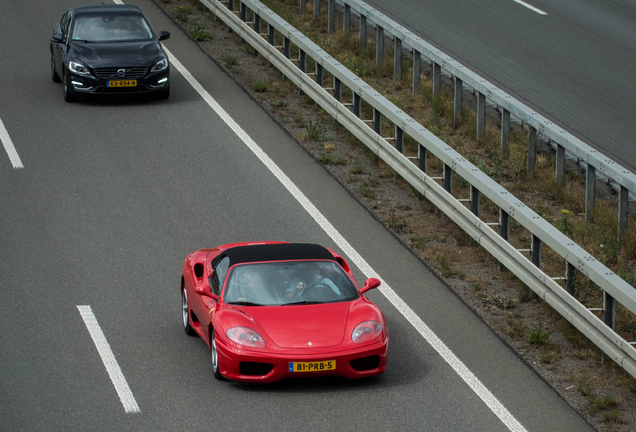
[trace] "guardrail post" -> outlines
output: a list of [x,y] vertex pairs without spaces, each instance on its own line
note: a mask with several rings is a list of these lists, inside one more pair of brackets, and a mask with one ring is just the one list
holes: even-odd
[[595,201],[596,179],[596,168],[588,164],[587,163],[586,172],[586,178],[585,201],[585,220],[588,222],[593,222],[594,220],[593,213]]
[[[536,235],[532,234],[531,247],[531,253],[530,260],[537,268],[541,269],[541,255],[542,243],[540,239]],[[537,298],[538,296],[534,291],[530,290],[529,298]]]
[[322,65],[318,63],[316,63],[316,74],[315,79],[316,83],[322,87],[323,86],[324,78],[324,72],[323,74],[324,69]]
[[349,4],[345,4],[344,6],[343,17],[343,32],[345,36],[349,36],[350,32],[351,24],[351,9]]
[[339,102],[341,102],[341,80],[334,76],[333,79],[334,86],[333,93],[334,98]]
[[451,167],[445,164],[443,164],[443,187],[449,194],[452,193],[452,172],[453,174]]
[[[233,14],[234,11],[234,0],[228,0],[227,7]],[[229,25],[227,28],[227,33],[232,33],[233,31],[231,27]]]
[[382,65],[384,52],[384,30],[381,26],[377,25],[376,30],[376,66],[379,67]]
[[510,112],[502,107],[501,128],[501,154],[503,158],[509,158],[509,144],[510,122]]
[[381,133],[381,123],[382,115],[380,111],[375,108],[373,110],[373,129],[379,136]]
[[359,36],[360,50],[362,51],[366,49],[367,27],[367,23],[366,16],[362,15],[360,15]]
[[527,173],[533,173],[535,169],[536,164],[537,148],[537,133],[536,129],[532,126],[528,125],[528,144],[527,167]]
[[[306,52],[303,50],[299,48],[299,59],[298,66],[300,70],[304,73],[306,72],[306,63],[307,65],[306,58]],[[299,87],[299,94],[303,96],[304,93],[300,86]]]
[[453,127],[456,128],[459,126],[461,119],[461,112],[463,96],[463,83],[461,79],[456,76],[454,78],[454,108]]
[[566,262],[566,277],[564,287],[572,296],[576,296],[576,267],[568,262]]
[[507,241],[509,241],[509,222],[510,218],[508,213],[507,213],[502,209],[500,207],[499,216],[499,222],[498,233],[501,237]]
[[441,88],[441,66],[433,61],[433,95],[436,96],[440,94]]
[[396,125],[395,128],[395,147],[398,152],[403,153],[404,132],[401,128]]
[[611,295],[604,291],[603,302],[603,310],[602,317],[603,321],[606,325],[612,329],[614,329],[614,299]]
[[314,0],[314,9],[313,14],[314,18],[319,18],[320,14],[320,0]]
[[565,162],[565,148],[557,143],[556,148],[555,172],[556,183],[560,186],[564,186]]
[[354,92],[353,91],[353,95],[352,110],[353,114],[360,118],[361,114],[361,96]]
[[306,0],[300,0],[300,14],[305,14],[306,10]]
[[420,90],[421,66],[421,53],[413,48],[413,77],[412,94],[415,95],[419,94]]
[[477,188],[472,185],[470,187],[470,210],[475,216],[479,217],[480,209],[480,192]]
[[282,52],[284,56],[288,59],[290,58],[291,44],[291,42],[289,38],[284,36],[283,41],[283,50]]
[[[254,21],[253,28],[257,35],[260,35],[261,31],[261,16],[255,13],[254,16]],[[258,55],[258,51],[255,47],[253,50],[253,56],[254,56]]]
[[628,189],[621,185],[620,186],[619,198],[618,207],[618,237],[617,241],[621,242],[625,230],[627,226],[629,191]]
[[332,34],[335,33],[335,0],[328,0],[328,34]]
[[401,77],[402,45],[402,40],[396,37],[395,36],[394,43],[394,81],[400,81]]
[[486,104],[485,97],[486,96],[477,91],[477,139],[483,139],[485,136],[485,124]]
[[[509,240],[509,224],[510,218],[508,214],[501,207],[499,210],[499,221],[498,232],[499,236],[508,242]],[[498,271],[503,271],[501,270],[506,267],[500,262],[498,262]]]
[[[275,31],[276,31],[274,26],[268,23],[268,43],[273,46],[275,46]],[[268,65],[271,67],[273,65],[271,61],[268,61]]]
[[428,151],[427,150],[423,145],[418,143],[418,155],[417,164],[418,168],[426,174],[427,172],[427,155]]
[[245,3],[241,2],[240,3],[240,17],[241,21],[246,22],[247,14],[247,6]]

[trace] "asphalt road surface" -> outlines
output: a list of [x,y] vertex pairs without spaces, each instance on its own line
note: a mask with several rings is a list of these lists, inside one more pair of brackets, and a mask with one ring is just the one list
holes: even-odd
[[[76,0],[40,0],[31,2],[5,2],[0,19],[0,35],[3,48],[0,57],[0,117],[25,168],[15,168],[2,147],[0,157],[0,427],[3,431],[364,430],[488,431],[521,430],[585,431],[594,430],[442,283],[362,207],[149,0],[137,0],[157,30],[168,30],[174,36],[164,44],[229,116],[209,105],[172,64],[172,97],[167,101],[140,99],[64,102],[62,87],[49,79],[49,42],[54,24]],[[180,320],[178,283],[183,259],[189,251],[234,241],[279,240],[322,243],[346,254],[379,275],[413,313],[443,342],[439,344],[405,318],[405,307],[395,307],[378,289],[369,296],[384,309],[390,332],[389,368],[381,377],[365,380],[317,379],[289,380],[273,385],[247,385],[214,380],[205,342],[185,335]],[[140,411],[127,413],[77,307],[90,306]],[[246,145],[248,135],[267,157],[259,156]],[[301,205],[300,193],[316,208]],[[369,275],[354,269],[359,282]]]
[[633,120],[636,86],[633,72],[636,68],[636,3],[630,0],[526,0],[527,4],[547,14],[541,14],[512,0],[401,0],[366,0],[372,5],[502,88],[507,90],[567,130],[634,171],[636,167],[636,124]]

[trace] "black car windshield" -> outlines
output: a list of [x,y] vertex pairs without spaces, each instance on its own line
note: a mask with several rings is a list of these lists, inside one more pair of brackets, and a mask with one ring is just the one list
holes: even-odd
[[153,39],[153,34],[146,20],[141,15],[105,15],[101,16],[78,16],[75,20],[72,33],[72,38],[75,41],[92,42],[109,42],[138,41],[149,40]]
[[302,305],[348,301],[358,298],[358,291],[352,282],[340,266],[331,261],[295,261],[291,262],[279,262],[238,265],[232,268],[226,281],[223,297],[224,303],[254,306],[269,306]]

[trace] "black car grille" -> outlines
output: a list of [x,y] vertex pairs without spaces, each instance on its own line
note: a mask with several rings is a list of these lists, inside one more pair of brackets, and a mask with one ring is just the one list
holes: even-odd
[[354,370],[359,371],[371,370],[377,368],[379,364],[380,357],[377,355],[370,356],[361,358],[350,361],[350,365]]
[[[108,79],[114,78],[117,79],[131,79],[143,77],[147,74],[148,68],[142,67],[134,67],[132,68],[99,68],[95,69],[95,73],[99,78]],[[118,72],[120,70],[124,70],[125,72],[124,76],[119,77]]]
[[252,362],[240,362],[239,367],[240,373],[243,375],[258,376],[262,376],[266,375],[274,369],[272,364]]

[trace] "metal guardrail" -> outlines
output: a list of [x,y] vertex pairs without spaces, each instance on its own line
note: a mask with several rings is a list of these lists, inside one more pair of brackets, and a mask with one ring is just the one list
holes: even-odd
[[[536,158],[531,153],[536,151],[536,132],[550,142],[556,154],[556,176],[559,183],[563,182],[566,159],[576,159],[579,166],[587,171],[586,185],[586,220],[592,222],[595,194],[596,178],[604,179],[619,195],[618,219],[619,223],[619,238],[627,224],[629,193],[636,198],[636,175],[566,131],[477,74],[473,72],[445,53],[436,48],[361,0],[337,0],[344,5],[343,18],[347,32],[351,21],[350,16],[351,12],[357,14],[365,27],[375,23],[377,31],[381,36],[393,35],[396,42],[396,50],[403,45],[411,47],[414,52],[414,63],[424,56],[432,61],[434,80],[434,91],[439,91],[439,77],[444,69],[454,78],[456,87],[455,108],[456,112],[461,108],[461,95],[457,96],[457,88],[461,91],[463,82],[473,88],[478,95],[478,114],[480,109],[485,112],[486,98],[501,108],[502,122],[509,129],[511,114],[528,125],[529,131],[533,138],[529,138],[529,146],[533,146],[535,150],[529,150],[529,159]],[[483,114],[477,118],[477,132],[479,137],[483,137],[485,118]],[[335,9],[335,0],[326,0],[329,6],[329,29],[333,28],[333,13],[330,9]],[[502,147],[507,146],[508,130],[502,133]],[[419,66],[413,70],[419,81]],[[361,28],[361,36],[367,32]],[[396,56],[396,64],[401,60]]]
[[[239,17],[234,10],[233,1],[199,0],[244,40],[367,146],[496,258],[632,376],[636,377],[636,349],[616,333],[549,276],[540,269],[540,252],[542,241],[567,261],[568,265],[584,274],[632,312],[636,314],[636,290],[607,268],[442,141],[398,108],[297,30],[257,0],[245,0],[240,3]],[[451,195],[446,184],[441,186],[421,168],[421,160],[415,165],[360,118],[360,99],[374,107],[374,120],[379,124],[382,115],[396,125],[396,141],[406,133],[419,143],[421,155],[431,152],[443,162],[445,173],[456,172],[471,185],[471,202],[469,208]],[[500,207],[500,225],[508,227],[508,218],[512,217],[532,233],[533,253],[530,261],[504,238],[478,217],[480,192]],[[323,88],[321,82],[324,69],[334,76],[334,89],[346,84],[354,93],[352,111]],[[316,81],[304,72],[303,60],[308,55],[316,61]],[[294,43],[300,51],[299,68],[289,59],[290,43]],[[274,30],[284,36],[283,52],[274,46]],[[254,13],[255,32],[245,21],[248,6]],[[268,23],[268,41],[260,33],[261,19]]]

